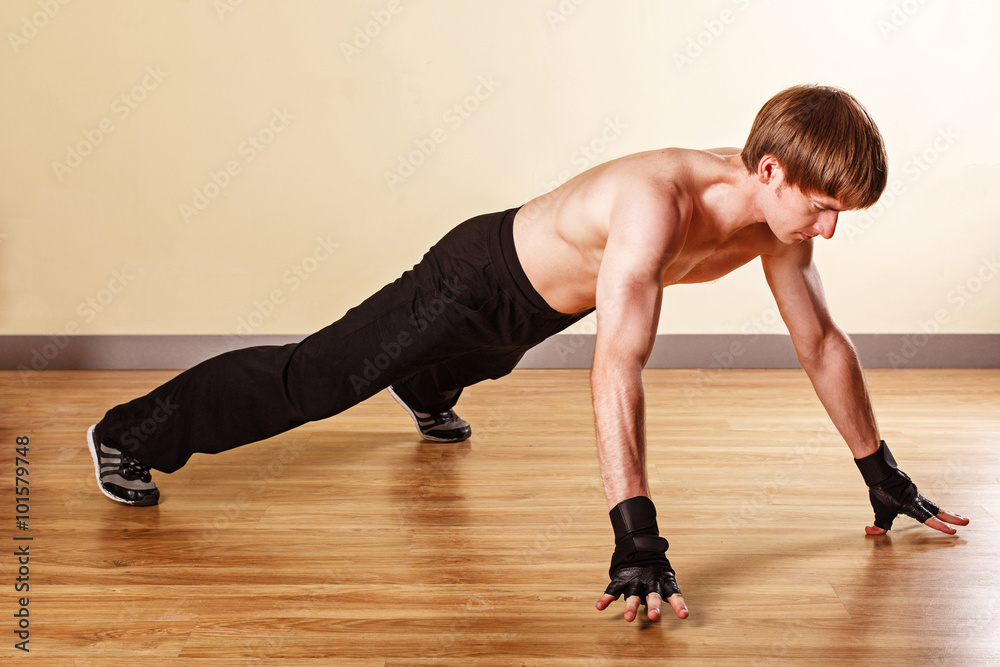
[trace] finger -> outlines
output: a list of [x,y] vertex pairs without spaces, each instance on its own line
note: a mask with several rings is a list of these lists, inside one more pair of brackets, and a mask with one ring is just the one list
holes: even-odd
[[667,599],[667,601],[673,609],[677,617],[683,619],[688,618],[689,612],[682,595],[680,594],[674,594]]
[[628,622],[633,621],[637,615],[637,611],[641,601],[639,596],[634,595],[627,598],[626,603],[626,608],[624,614],[624,619]]
[[951,524],[964,526],[969,524],[969,519],[953,513],[942,510],[936,515],[936,518],[943,521]]
[[879,527],[875,526],[866,526],[865,530],[868,535],[883,535],[887,533],[887,531]]
[[608,606],[615,600],[618,598],[609,594],[605,594],[596,602],[596,608],[599,610],[604,610]]
[[647,613],[649,620],[656,620],[660,617],[662,604],[662,599],[658,593],[653,592],[648,594],[646,599]]
[[924,522],[925,525],[929,527],[950,535],[956,534],[957,531],[935,517],[931,517]]

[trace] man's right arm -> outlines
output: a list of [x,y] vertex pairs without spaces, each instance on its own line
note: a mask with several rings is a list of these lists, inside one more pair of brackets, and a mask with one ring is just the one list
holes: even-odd
[[[659,189],[639,189],[620,193],[613,209],[610,227],[598,277],[596,299],[598,327],[591,379],[599,463],[618,544],[612,570],[623,569],[632,562],[616,567],[622,549],[634,549],[652,535],[659,539],[655,521],[655,509],[649,499],[645,457],[645,412],[641,372],[650,355],[659,317],[664,272],[683,242],[686,228],[677,198]],[[687,617],[687,609],[673,582],[673,573],[663,554],[665,542],[656,557],[652,548],[647,572],[625,585],[614,580],[609,590],[624,585],[626,620],[634,620],[640,602],[646,602],[650,619],[659,617],[661,596],[657,591],[663,591],[679,617]],[[596,603],[600,610],[608,606],[617,596],[607,593]],[[622,527],[636,521],[643,524],[635,533]],[[637,581],[648,575],[657,580],[647,587]],[[640,551],[635,560],[641,562],[644,556]],[[637,591],[644,587],[651,592]]]
[[645,465],[644,402],[641,373],[650,355],[655,337],[662,297],[664,271],[668,263],[680,217],[675,204],[650,192],[621,193],[615,204],[597,281],[596,296],[597,331],[591,377],[599,461],[609,508],[630,497],[648,496]]

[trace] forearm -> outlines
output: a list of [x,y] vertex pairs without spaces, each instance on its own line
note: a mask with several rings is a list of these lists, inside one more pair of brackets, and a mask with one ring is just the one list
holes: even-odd
[[800,362],[807,373],[821,402],[855,458],[862,458],[878,450],[880,437],[869,395],[858,356],[851,342],[843,332],[837,329],[826,336],[818,354],[811,358],[800,356]]
[[638,496],[649,496],[645,454],[645,418],[644,395],[641,379],[641,364],[634,369],[600,363],[595,360],[591,376],[599,464],[609,509],[626,499]]

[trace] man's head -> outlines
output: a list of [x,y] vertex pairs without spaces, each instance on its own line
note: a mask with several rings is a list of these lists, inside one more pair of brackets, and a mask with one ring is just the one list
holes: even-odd
[[751,174],[757,173],[765,156],[772,156],[780,165],[784,184],[794,186],[804,193],[822,195],[836,199],[847,209],[867,208],[875,203],[885,188],[887,180],[887,159],[883,141],[878,129],[866,110],[853,96],[837,88],[814,85],[801,85],[784,90],[770,99],[758,113],[741,155],[743,163]]

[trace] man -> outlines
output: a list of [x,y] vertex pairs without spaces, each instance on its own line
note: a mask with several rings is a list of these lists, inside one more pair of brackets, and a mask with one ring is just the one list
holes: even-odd
[[469,438],[472,429],[452,411],[464,386],[508,374],[526,350],[596,309],[598,325],[591,379],[599,461],[616,542],[609,573],[613,580],[595,606],[602,610],[624,593],[626,621],[645,603],[649,619],[656,620],[666,599],[680,619],[689,615],[660,538],[646,477],[642,370],[653,347],[664,286],[713,280],[758,257],[801,361],[831,419],[847,443],[868,486],[875,515],[869,534],[885,533],[900,512],[948,534],[969,521],[933,505],[899,469],[879,434],[857,355],[847,336],[832,321],[811,255],[814,237],[832,238],[840,211],[872,206],[886,186],[887,166],[882,138],[865,109],[848,93],[829,87],[797,86],[776,95],[758,113],[745,148],[708,151],[669,149],[628,156],[591,169],[519,209],[473,218],[450,231],[414,268],[327,327],[297,344],[240,349],[205,361],[140,398],[113,408],[87,433],[100,490],[116,501],[137,505],[155,504],[159,496],[148,470],[175,471],[195,452],[219,452],[275,435],[306,422],[330,417],[387,387],[415,421],[423,438],[452,443]]

